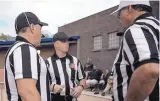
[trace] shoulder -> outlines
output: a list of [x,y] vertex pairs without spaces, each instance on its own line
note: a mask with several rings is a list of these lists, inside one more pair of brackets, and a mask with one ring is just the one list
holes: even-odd
[[72,59],[78,61],[80,60],[76,57],[72,55],[69,56],[72,58],[74,58]]
[[34,53],[38,54],[37,49],[32,45],[28,43],[24,42],[20,42],[16,44],[12,47],[14,47],[14,51],[20,50],[21,52],[26,53]]
[[132,33],[137,30],[141,29],[143,27],[141,25],[133,24],[131,26],[127,28],[124,35],[129,34],[127,33]]
[[150,33],[148,28],[142,25],[134,24],[132,25],[125,31],[124,38],[126,39],[130,39],[131,37],[138,38],[142,38],[144,35],[144,33]]

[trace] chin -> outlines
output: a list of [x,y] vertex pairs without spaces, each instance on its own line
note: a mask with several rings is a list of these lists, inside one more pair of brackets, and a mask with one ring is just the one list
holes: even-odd
[[65,53],[66,53],[69,51],[67,50],[62,51]]

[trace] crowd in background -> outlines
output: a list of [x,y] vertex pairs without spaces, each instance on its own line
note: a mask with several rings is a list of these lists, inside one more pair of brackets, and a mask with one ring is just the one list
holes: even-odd
[[87,58],[86,65],[85,63],[84,68],[86,75],[86,82],[88,89],[91,89],[89,90],[95,93],[93,94],[98,94],[102,91],[101,95],[104,96],[107,94],[112,94],[113,80],[113,71],[107,69],[105,70],[100,69],[95,66],[92,62],[90,58]]

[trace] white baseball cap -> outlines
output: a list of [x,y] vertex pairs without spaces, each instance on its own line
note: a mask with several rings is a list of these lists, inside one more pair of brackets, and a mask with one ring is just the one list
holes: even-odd
[[114,15],[117,16],[119,10],[121,10],[121,9],[130,5],[136,5],[140,4],[150,6],[150,4],[149,0],[120,0],[120,3],[118,9],[111,13],[110,15]]

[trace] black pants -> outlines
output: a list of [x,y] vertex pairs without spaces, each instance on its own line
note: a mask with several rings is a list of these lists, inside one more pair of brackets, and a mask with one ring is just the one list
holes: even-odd
[[51,94],[51,101],[72,101],[73,99],[73,97],[71,96],[65,96],[55,95]]

